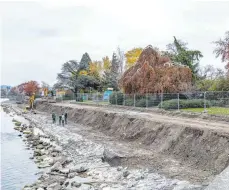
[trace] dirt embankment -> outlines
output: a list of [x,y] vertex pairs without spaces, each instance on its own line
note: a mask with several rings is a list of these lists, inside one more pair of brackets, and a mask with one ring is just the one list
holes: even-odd
[[142,149],[147,150],[152,153],[147,155],[136,154],[122,160],[122,163],[131,166],[140,167],[144,166],[151,167],[159,172],[178,178],[189,179],[190,181],[201,182],[209,179],[219,173],[229,165],[229,122],[216,122],[191,118],[181,118],[164,115],[149,113],[145,113],[134,111],[116,110],[112,109],[91,107],[75,105],[53,104],[42,103],[37,106],[37,109],[41,111],[51,113],[53,110],[59,114],[66,110],[70,121],[87,126],[93,127],[95,129],[101,131],[105,134],[111,136],[129,143],[132,145],[132,150],[137,149]]

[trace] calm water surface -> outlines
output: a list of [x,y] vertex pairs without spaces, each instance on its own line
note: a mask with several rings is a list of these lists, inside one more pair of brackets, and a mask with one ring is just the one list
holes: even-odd
[[16,190],[21,189],[24,185],[33,183],[39,177],[34,173],[40,172],[33,161],[28,158],[33,155],[31,150],[26,150],[25,144],[22,140],[22,138],[18,136],[19,132],[18,132],[13,129],[14,125],[12,122],[13,117],[11,117],[2,110],[2,107],[0,107],[1,118],[1,169],[0,167],[1,173],[1,187],[0,189],[5,190]]

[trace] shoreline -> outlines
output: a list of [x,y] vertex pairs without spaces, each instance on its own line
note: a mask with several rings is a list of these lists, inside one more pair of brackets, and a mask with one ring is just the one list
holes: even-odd
[[29,126],[23,126],[20,130],[25,133],[23,136],[32,149],[34,149],[34,160],[38,167],[43,168],[43,171],[41,175],[35,183],[24,187],[24,190],[32,190],[36,189],[41,190],[47,189],[51,190],[58,189],[109,189],[152,189],[152,187],[158,188],[159,187],[164,187],[168,189],[184,189],[187,187],[194,190],[199,190],[203,188],[203,186],[197,185],[193,185],[186,181],[182,181],[174,179],[168,179],[158,174],[149,172],[148,170],[140,169],[133,170],[126,167],[119,166],[111,167],[107,162],[110,156],[112,159],[118,155],[109,150],[108,151],[105,162],[101,159],[104,155],[105,147],[86,140],[82,136],[75,134],[69,134],[66,128],[51,124],[41,119],[39,121],[30,113],[23,114],[23,110],[15,106],[9,105],[5,106],[10,112],[14,112],[23,117],[30,122]]

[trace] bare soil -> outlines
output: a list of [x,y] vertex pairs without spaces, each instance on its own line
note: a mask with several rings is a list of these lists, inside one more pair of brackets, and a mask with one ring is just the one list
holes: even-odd
[[60,114],[67,110],[69,120],[74,123],[78,124],[82,127],[72,125],[68,129],[73,133],[78,133],[90,139],[95,142],[98,142],[116,151],[120,155],[119,165],[135,168],[148,168],[154,172],[157,172],[173,178],[190,181],[194,183],[207,183],[212,180],[214,176],[224,170],[229,164],[229,122],[226,120],[222,121],[210,119],[212,120],[203,119],[199,117],[195,118],[182,117],[177,115],[173,116],[168,114],[162,114],[155,112],[145,112],[134,110],[128,110],[121,108],[88,106],[73,104],[54,103],[56,104],[40,103],[36,106],[39,111],[51,114],[52,111],[58,114]]

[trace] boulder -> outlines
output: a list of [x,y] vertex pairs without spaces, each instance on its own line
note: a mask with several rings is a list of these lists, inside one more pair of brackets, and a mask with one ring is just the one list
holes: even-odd
[[127,177],[130,173],[130,172],[126,170],[126,171],[123,172],[123,177]]
[[65,174],[67,174],[71,171],[67,168],[63,168],[62,170],[61,168],[59,172]]
[[38,163],[38,168],[46,168],[51,166],[47,163],[40,163],[39,165]]
[[38,144],[36,148],[39,149],[43,149],[45,147],[41,144],[39,144],[39,146]]
[[60,162],[58,161],[51,167],[51,171],[60,171],[62,168],[62,166]]
[[124,157],[124,156],[119,154],[119,153],[112,151],[114,150],[109,150],[105,148],[103,154],[102,161],[104,162],[108,162],[111,166],[115,166],[120,165],[122,157],[123,159]]
[[77,187],[77,188],[81,186],[81,183],[79,183],[75,181],[74,180],[71,184],[71,187]]
[[61,189],[61,185],[58,183],[56,182],[52,184],[47,187],[47,190],[60,190]]
[[23,130],[23,134],[31,134],[33,133],[29,130],[25,130],[24,132]]
[[86,167],[82,166],[75,172],[80,173],[82,173],[87,171],[88,169]]

